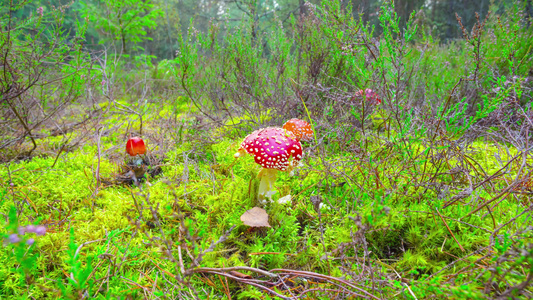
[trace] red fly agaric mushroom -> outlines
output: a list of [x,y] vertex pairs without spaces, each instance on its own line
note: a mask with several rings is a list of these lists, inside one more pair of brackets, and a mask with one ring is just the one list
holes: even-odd
[[357,91],[352,99],[353,101],[356,97],[359,98],[364,98],[369,103],[377,105],[377,104],[381,104],[381,98],[380,100],[377,93],[376,93],[371,89],[366,88],[368,89],[362,90]]
[[126,148],[126,152],[131,156],[135,156],[139,154],[144,154],[146,153],[146,149],[144,141],[141,138],[137,137],[132,137],[127,141]]
[[312,141],[313,137],[313,131],[311,125],[307,122],[303,120],[295,118],[293,118],[286,122],[283,126],[283,128],[287,130],[292,132],[296,137],[298,140],[303,141],[309,142]]
[[246,137],[241,144],[239,150],[234,156],[237,158],[245,154],[246,152],[254,156],[254,161],[263,167],[257,175],[261,179],[258,193],[258,198],[262,203],[266,198],[270,199],[273,193],[272,189],[275,182],[278,171],[289,171],[293,169],[302,158],[302,147],[300,143],[293,133],[282,128],[272,127],[268,127],[255,131]]

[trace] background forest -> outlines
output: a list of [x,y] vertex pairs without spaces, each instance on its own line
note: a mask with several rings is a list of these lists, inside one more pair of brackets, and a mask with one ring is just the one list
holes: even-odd
[[[533,151],[533,5],[531,0],[271,1],[108,0],[72,1],[3,0],[0,5],[0,234],[0,299],[31,299],[159,299],[532,299],[533,261]],[[291,118],[306,120],[313,128],[313,138],[294,142],[303,147],[303,158],[291,172],[278,172],[271,201],[260,201],[262,171],[250,155],[235,156],[246,136],[264,126],[280,127]],[[132,137],[143,138],[142,154],[133,153]]]
[[[274,26],[290,26],[290,18],[306,14],[309,9],[305,2],[320,6],[320,1],[198,1],[181,0],[125,1],[89,0],[87,1],[51,1],[32,1],[15,13],[17,17],[27,17],[39,7],[51,9],[55,6],[65,5],[64,25],[66,30],[72,31],[68,35],[75,37],[73,30],[79,20],[83,24],[85,20],[90,22],[85,35],[84,48],[100,51],[99,45],[113,46],[128,53],[151,55],[156,60],[175,58],[175,53],[179,46],[180,35],[185,34],[191,25],[201,32],[207,32],[212,25],[220,25],[218,38],[223,39],[225,35],[233,30],[243,22],[253,22],[255,34],[265,34]],[[507,0],[501,1],[409,0],[395,1],[394,10],[398,17],[400,29],[404,27],[412,12],[416,12],[416,22],[442,44],[462,38],[462,30],[458,24],[455,13],[459,13],[465,27],[471,29],[476,22],[476,11],[483,19],[491,9],[492,13],[500,14],[516,1]],[[350,9],[353,16],[368,25],[377,27],[377,35],[381,32],[380,22],[378,18],[381,6],[388,1],[341,1],[341,7]],[[524,8],[525,18],[524,22],[528,22],[533,12],[531,1],[517,1]]]

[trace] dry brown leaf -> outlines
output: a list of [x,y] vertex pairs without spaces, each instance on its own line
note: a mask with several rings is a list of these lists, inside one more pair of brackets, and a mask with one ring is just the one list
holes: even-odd
[[255,207],[245,212],[240,218],[243,223],[248,226],[255,227],[271,227],[269,223],[268,222],[268,216],[267,212],[263,209],[258,207]]

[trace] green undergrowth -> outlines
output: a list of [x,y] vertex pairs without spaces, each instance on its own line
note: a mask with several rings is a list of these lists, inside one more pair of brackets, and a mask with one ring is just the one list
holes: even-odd
[[[271,16],[277,25],[261,29],[252,13],[230,28],[214,19],[205,33],[193,27],[176,33],[172,59],[145,63],[108,52],[80,56],[80,69],[54,80],[56,70],[35,82],[31,77],[55,58],[18,59],[40,51],[40,45],[57,45],[46,39],[34,45],[25,43],[45,21],[62,37],[63,27],[54,25],[35,12],[1,33],[6,49],[3,91],[17,92],[4,98],[1,108],[0,171],[0,299],[160,298],[177,299],[275,299],[267,289],[300,299],[359,298],[358,293],[368,293],[380,299],[485,299],[531,295],[533,275],[531,120],[532,32],[524,17],[527,7],[517,2],[507,6],[506,14],[477,17],[473,29],[459,24],[464,35],[446,43],[433,37],[421,11],[400,22],[393,1],[384,1],[375,14],[376,28],[342,2],[325,0],[319,6],[306,2],[303,15]],[[294,116],[312,122],[315,140],[304,144],[304,159],[292,173],[279,172],[272,203],[258,204],[259,169],[251,156],[233,158],[244,136],[264,126],[279,126]],[[146,176],[139,185],[127,184],[126,166],[139,165],[123,152],[127,138],[140,135],[147,144],[150,171],[162,168],[155,176]],[[240,220],[243,214],[257,205],[267,210],[270,227],[248,227]],[[47,234],[38,233],[32,225],[45,225]],[[367,88],[380,97],[369,103]],[[279,275],[268,277],[256,270],[268,270]],[[227,267],[247,267],[231,274]],[[67,38],[58,40],[67,52]],[[52,10],[59,18],[65,9]]]
[[[98,159],[96,145],[90,143],[74,151],[56,157],[39,157],[6,165],[0,171],[2,190],[0,212],[7,216],[15,206],[18,214],[5,225],[4,234],[18,225],[47,224],[47,235],[37,237],[34,246],[6,245],[0,253],[0,292],[3,297],[9,298],[24,294],[34,298],[47,297],[73,297],[82,290],[97,296],[139,297],[142,291],[136,285],[151,285],[154,270],[163,270],[168,274],[176,274],[176,264],[164,255],[164,244],[191,246],[184,258],[186,267],[191,264],[191,256],[195,257],[216,241],[232,226],[237,226],[225,241],[203,256],[201,267],[247,266],[264,269],[280,268],[306,270],[343,277],[338,260],[330,259],[342,255],[356,257],[366,251],[373,264],[384,273],[397,272],[414,281],[413,289],[419,294],[432,293],[443,277],[426,278],[462,256],[487,246],[494,227],[510,220],[523,204],[506,198],[491,210],[491,216],[472,215],[463,219],[472,210],[472,206],[452,205],[439,211],[446,217],[446,227],[436,211],[446,199],[438,199],[438,192],[411,185],[407,173],[392,181],[384,181],[378,185],[369,178],[369,169],[356,171],[354,159],[341,152],[327,158],[331,165],[352,165],[355,169],[350,175],[326,176],[320,156],[310,152],[293,176],[281,172],[276,183],[278,193],[273,199],[292,194],[291,202],[284,204],[272,203],[267,205],[271,227],[252,230],[241,223],[240,216],[255,205],[256,177],[258,169],[250,156],[235,161],[233,156],[241,139],[219,141],[195,153],[196,145],[184,142],[167,152],[162,174],[142,183],[141,187],[118,185],[101,186],[96,191],[96,169],[102,178],[112,178],[118,169],[117,163],[109,160],[110,155],[122,155],[122,150],[113,148],[120,139],[115,135],[102,138],[101,149],[114,149]],[[506,158],[480,154],[503,146],[481,141],[472,144],[471,154],[489,174],[495,173]],[[204,287],[215,298],[223,291],[223,285],[193,276],[190,283],[197,288]],[[483,284],[483,277],[476,280],[463,279],[471,288],[463,292],[455,286],[448,287],[452,293],[474,293]],[[444,277],[475,262],[475,254],[439,274]],[[239,297],[252,297],[255,288],[242,289],[230,283],[229,288]],[[363,230],[368,249],[355,246],[353,236]],[[322,198],[321,217],[309,199],[316,195]],[[27,247],[24,256],[14,258],[16,247]],[[188,231],[195,241],[183,241],[184,230]],[[101,293],[102,281],[106,277],[107,294]],[[481,190],[478,198],[490,198],[489,194]],[[415,144],[412,155],[423,153]],[[406,157],[397,155],[393,158],[399,163]],[[517,223],[528,221],[525,217],[516,219]],[[21,266],[26,264],[27,271],[21,273]],[[29,257],[33,257],[31,264],[24,261]],[[517,152],[510,147],[509,156]],[[454,161],[450,161],[449,169],[454,168]],[[379,145],[369,145],[370,150]]]

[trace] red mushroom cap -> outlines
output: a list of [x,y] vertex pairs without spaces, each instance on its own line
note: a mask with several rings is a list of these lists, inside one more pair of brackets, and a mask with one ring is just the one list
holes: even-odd
[[267,169],[274,169],[284,171],[290,167],[294,167],[298,161],[300,161],[302,157],[302,147],[300,143],[296,138],[293,133],[282,128],[272,127],[267,127],[253,132],[245,138],[241,145],[239,150],[243,149],[250,154],[254,156],[255,162]]
[[286,122],[283,126],[283,128],[287,130],[292,132],[296,137],[299,140],[308,142],[313,140],[313,131],[311,125],[307,122],[303,120],[295,118],[293,118]]
[[135,156],[139,154],[144,154],[146,153],[146,149],[144,141],[141,138],[137,137],[132,137],[127,141],[126,148],[126,152],[131,156]]
[[354,98],[356,97],[360,98],[362,97],[366,98],[367,102],[369,102],[373,104],[381,104],[381,98],[380,100],[377,93],[375,93],[372,89],[368,89],[368,88],[363,91],[364,90],[360,90],[356,92]]

